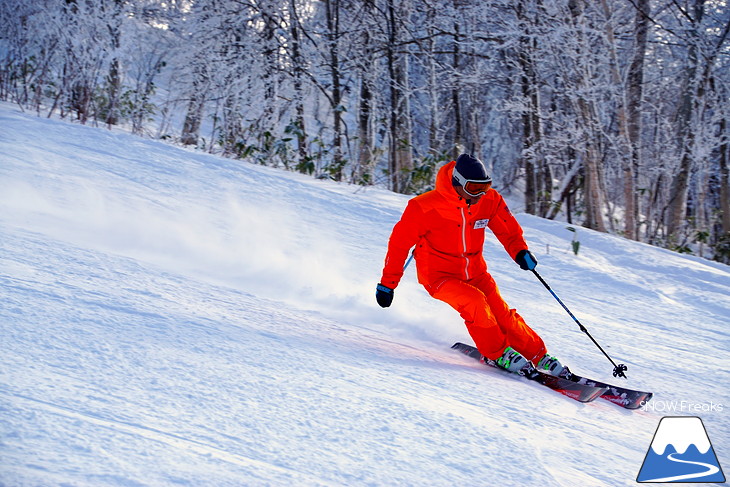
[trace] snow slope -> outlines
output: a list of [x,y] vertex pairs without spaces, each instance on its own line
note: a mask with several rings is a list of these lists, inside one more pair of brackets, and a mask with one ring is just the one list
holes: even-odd
[[[415,485],[633,485],[662,415],[701,415],[721,465],[730,466],[730,331],[730,274],[729,267],[579,228],[580,256],[569,251],[572,234],[560,223],[518,214],[545,279],[614,358],[628,365],[629,385],[655,391],[654,410],[629,412],[602,400],[585,406],[533,384],[484,367],[448,349],[454,341],[470,341],[456,312],[426,295],[410,267],[390,309],[380,309],[373,299],[388,236],[408,198],[381,190],[323,181],[186,150],[124,134],[32,117],[5,103],[0,114],[0,486],[142,486]],[[611,366],[533,276],[518,269],[491,236],[484,252],[505,297],[542,334],[552,352],[579,372],[609,381]],[[693,379],[696,374],[712,377],[705,384]]]

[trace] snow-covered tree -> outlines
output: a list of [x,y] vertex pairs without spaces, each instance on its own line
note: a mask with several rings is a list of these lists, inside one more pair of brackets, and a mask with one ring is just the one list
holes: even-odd
[[524,193],[524,211],[683,250],[730,256],[728,133],[730,78],[730,8],[722,0],[524,0],[98,0],[6,0],[0,3],[0,97],[43,115],[54,115],[106,126],[125,125],[137,133],[153,134],[234,158],[361,184],[381,184],[401,193],[430,190],[437,167],[465,150],[485,160],[501,190]]

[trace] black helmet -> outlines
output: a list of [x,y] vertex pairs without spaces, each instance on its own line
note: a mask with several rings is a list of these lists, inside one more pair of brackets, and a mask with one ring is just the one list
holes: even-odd
[[462,186],[467,194],[474,196],[485,193],[491,187],[492,179],[487,173],[486,169],[483,163],[478,159],[469,154],[461,154],[457,159],[453,172],[452,179],[453,186]]

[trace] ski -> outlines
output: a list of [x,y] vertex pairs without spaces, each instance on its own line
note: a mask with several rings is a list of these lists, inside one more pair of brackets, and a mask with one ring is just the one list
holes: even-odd
[[601,398],[627,409],[631,410],[640,408],[653,397],[654,393],[630,389],[579,376],[571,372],[570,380],[582,384],[607,388],[607,391],[601,395]]
[[[632,410],[640,408],[653,397],[654,393],[630,389],[579,376],[571,372],[570,377],[562,380],[572,382],[576,384],[601,389],[600,397],[621,407]],[[475,347],[461,343],[456,343],[451,347],[469,356],[489,365],[496,366],[493,362],[485,359]],[[553,377],[546,374],[541,374],[548,377]]]
[[[606,387],[599,387],[581,383],[543,373],[539,373],[534,378],[527,378],[575,400],[584,403],[591,402],[607,391]],[[465,344],[456,342],[451,348],[456,350],[485,364],[502,370],[494,362],[483,357],[475,347]]]

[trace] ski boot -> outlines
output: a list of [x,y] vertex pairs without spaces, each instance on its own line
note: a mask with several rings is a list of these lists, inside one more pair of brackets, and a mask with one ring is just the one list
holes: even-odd
[[557,358],[546,353],[537,363],[536,368],[539,372],[541,372],[558,377],[569,379],[571,374],[568,367],[562,365]]
[[525,376],[532,379],[537,373],[536,369],[532,363],[524,358],[520,353],[511,347],[507,346],[503,352],[502,356],[496,359],[495,362],[499,367],[516,374]]

